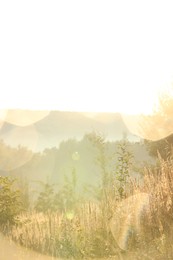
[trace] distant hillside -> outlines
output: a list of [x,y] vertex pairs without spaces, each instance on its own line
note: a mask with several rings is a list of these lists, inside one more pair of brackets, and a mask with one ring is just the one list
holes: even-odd
[[48,115],[41,120],[31,125],[27,126],[17,126],[13,124],[8,123],[4,123],[0,130],[0,139],[2,139],[8,144],[12,146],[22,145],[27,147],[34,151],[41,151],[45,149],[45,148],[58,147],[61,141],[71,138],[81,139],[85,134],[94,130],[99,132],[105,135],[106,139],[111,141],[120,140],[125,132],[129,140],[134,141],[139,140],[137,137],[130,133],[123,121],[121,115],[118,113],[89,113],[71,112],[51,111]]
[[[55,148],[46,149],[40,153],[33,153],[22,147],[14,148],[7,146],[4,142],[0,141],[0,152],[1,156],[0,165],[0,175],[4,176],[8,175],[18,177],[22,180],[29,180],[31,187],[37,191],[38,181],[44,182],[48,180],[59,185],[61,185],[64,181],[64,176],[71,180],[72,172],[75,170],[77,177],[80,190],[85,184],[94,185],[98,185],[101,179],[102,171],[102,167],[99,162],[100,154],[100,150],[96,144],[89,139],[87,134],[79,141],[75,139],[69,139],[60,143],[59,148]],[[134,142],[128,142],[127,149],[133,156],[133,166],[131,169],[131,174],[137,178],[141,177],[139,174],[145,162],[153,164],[156,162],[149,155],[145,145],[140,142],[132,143]],[[105,168],[107,173],[111,174],[115,174],[117,162],[118,162],[118,153],[119,142],[114,142],[104,141],[104,148]]]

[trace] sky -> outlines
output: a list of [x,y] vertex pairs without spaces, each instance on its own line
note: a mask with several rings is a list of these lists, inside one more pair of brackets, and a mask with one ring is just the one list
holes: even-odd
[[157,95],[172,87],[173,73],[173,47],[172,27],[173,23],[172,6],[172,1],[157,1],[153,0],[139,1],[110,1],[95,0],[79,1],[59,1],[49,0],[11,1],[0,1],[0,91],[0,109],[19,108],[23,109],[81,111],[100,112],[119,112],[133,114],[143,113],[147,114],[151,112],[157,100]]

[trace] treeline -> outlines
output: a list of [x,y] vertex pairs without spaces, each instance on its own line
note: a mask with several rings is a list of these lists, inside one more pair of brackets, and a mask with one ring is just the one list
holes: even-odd
[[[105,212],[108,214],[107,203],[107,195],[113,199],[117,198],[121,199],[125,198],[130,191],[129,180],[137,167],[134,162],[134,156],[130,148],[138,146],[142,148],[144,144],[138,143],[131,144],[127,139],[114,143],[107,142],[102,135],[93,132],[85,135],[81,141],[76,141],[75,139],[62,142],[59,148],[46,149],[43,153],[32,153],[25,148],[21,147],[15,148],[10,148],[1,141],[1,153],[5,156],[3,149],[8,151],[8,156],[10,159],[10,152],[14,156],[16,161],[21,154],[28,154],[32,155],[31,159],[22,166],[12,170],[1,170],[0,183],[0,193],[1,215],[0,224],[8,223],[11,224],[15,223],[16,217],[20,212],[24,212],[32,210],[45,213],[52,212],[58,212],[63,213],[72,212],[79,207],[79,204],[90,200],[104,201]],[[44,169],[50,163],[56,174],[48,175],[45,180],[43,175],[37,176],[32,180],[33,173],[38,173],[39,166]],[[68,172],[61,172],[62,176],[57,176],[57,166],[61,168],[67,167]],[[85,180],[80,176],[85,170],[88,175]],[[27,170],[31,175],[25,175]],[[11,160],[12,164],[9,167],[15,162]],[[35,196],[32,195],[35,191]]]
[[[16,148],[8,146],[1,139],[0,146],[0,176],[10,176],[19,178],[24,190],[26,190],[26,182],[33,197],[41,190],[41,185],[37,183],[40,182],[52,184],[56,184],[57,189],[64,184],[66,178],[71,178],[72,171],[75,171],[78,181],[77,188],[80,192],[84,184],[98,186],[101,180],[100,169],[101,166],[99,160],[105,161],[104,162],[105,171],[114,173],[116,169],[116,165],[118,157],[117,150],[118,152],[118,147],[121,141],[111,142],[106,140],[104,136],[94,132],[85,135],[80,141],[73,139],[65,140],[61,142],[58,148],[56,147],[50,148],[38,153],[31,151],[25,147],[19,146]],[[149,162],[153,162],[153,159],[149,156],[144,143],[140,142],[133,143],[126,140],[128,144],[128,149],[133,155],[134,167],[131,168],[131,173],[135,175],[144,161]],[[104,146],[104,152],[101,156],[101,149],[103,149],[100,144],[96,144],[99,135],[102,140],[102,146]],[[98,157],[102,156],[102,158]]]

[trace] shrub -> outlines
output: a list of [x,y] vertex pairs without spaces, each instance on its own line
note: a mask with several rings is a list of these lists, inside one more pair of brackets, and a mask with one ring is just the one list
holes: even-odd
[[0,228],[3,229],[4,227],[5,226],[9,224],[10,225],[16,223],[17,219],[16,216],[20,213],[22,209],[21,198],[20,190],[14,188],[14,184],[15,180],[8,177],[4,177],[0,176]]

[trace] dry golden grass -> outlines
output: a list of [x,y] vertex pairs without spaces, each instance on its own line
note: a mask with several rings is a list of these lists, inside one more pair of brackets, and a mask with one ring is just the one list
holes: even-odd
[[170,156],[167,160],[163,160],[159,154],[158,156],[158,162],[157,166],[153,167],[148,167],[144,169],[144,182],[142,187],[135,187],[135,190],[148,193],[150,196],[150,205],[149,210],[145,212],[142,223],[143,229],[143,243],[146,248],[150,248],[158,254],[160,258],[155,259],[172,259],[173,251],[173,162]]
[[[140,231],[140,236],[134,233],[135,238],[129,245],[128,250],[123,253],[118,249],[118,245],[111,234],[110,227],[110,219],[104,212],[108,210],[113,213],[119,206],[120,201],[114,200],[108,193],[107,200],[99,203],[93,202],[81,203],[78,208],[74,211],[63,213],[50,213],[44,214],[35,212],[24,214],[20,216],[20,224],[14,226],[9,235],[14,240],[24,246],[48,255],[63,258],[68,258],[79,259],[84,258],[88,259],[95,258],[101,259],[102,258],[126,259],[172,259],[173,251],[173,228],[173,165],[171,159],[164,161],[159,156],[159,164],[155,167],[148,167],[144,169],[144,180],[143,185],[137,185],[133,182],[131,187],[132,195],[140,193],[149,194],[149,203],[146,210],[139,214]],[[138,209],[142,208],[138,204]]]
[[104,240],[105,233],[101,210],[97,204],[92,202],[83,204],[74,212],[67,212],[63,214],[55,213],[46,214],[33,212],[32,214],[25,214],[20,216],[20,224],[14,226],[10,233],[10,235],[14,241],[15,241],[26,247],[33,249],[52,256],[61,257],[73,257],[82,258],[85,256],[99,256],[111,254],[112,249],[108,253],[108,241],[110,244],[110,237]]

